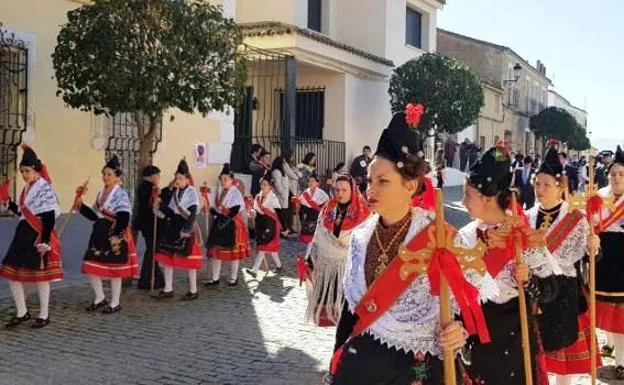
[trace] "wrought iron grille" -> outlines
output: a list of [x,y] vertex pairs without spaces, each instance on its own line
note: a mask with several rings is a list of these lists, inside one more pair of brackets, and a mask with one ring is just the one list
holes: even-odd
[[274,158],[282,153],[283,148],[292,147],[297,161],[301,161],[307,152],[314,152],[317,157],[317,170],[322,179],[331,176],[331,171],[337,163],[345,160],[345,144],[341,142],[323,140],[325,88],[299,88],[293,101],[295,108],[295,136],[286,138],[284,134],[287,117],[285,111],[289,106],[285,91],[296,84],[296,78],[287,72],[288,62],[295,59],[291,56],[276,52],[259,49],[248,45],[243,45],[241,51],[248,63],[247,81],[242,101],[235,111],[235,140],[232,147],[231,164],[234,171],[248,173],[249,154],[252,144],[258,143],[271,152]]
[[[118,113],[109,117],[108,134],[108,143],[105,154],[106,160],[109,160],[113,155],[117,155],[119,159],[123,173],[122,177],[124,188],[126,188],[132,202],[134,201],[135,191],[140,180],[138,167],[140,139],[143,134],[138,125],[136,119],[142,119],[142,127],[149,128],[149,120],[147,116],[141,113],[137,114],[130,112],[123,113]],[[162,118],[155,133],[155,140],[151,155],[157,150],[157,146],[162,139]]]
[[[14,34],[0,29],[0,182],[10,179],[14,180],[16,174],[17,156],[17,148],[27,127],[28,75],[28,50],[24,42],[16,38]],[[11,193],[15,196],[15,182]]]

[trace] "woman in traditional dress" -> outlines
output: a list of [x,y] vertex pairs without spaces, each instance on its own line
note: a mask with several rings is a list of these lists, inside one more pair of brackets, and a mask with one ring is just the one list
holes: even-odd
[[276,272],[282,271],[282,264],[278,255],[281,243],[280,239],[281,225],[275,209],[281,208],[277,197],[272,189],[272,180],[269,174],[261,179],[260,185],[261,191],[254,199],[253,208],[250,213],[250,217],[255,221],[256,239],[256,246],[257,256],[253,268],[245,271],[255,278],[267,252],[271,255],[276,265]]
[[184,269],[188,271],[189,291],[182,299],[187,301],[198,299],[197,280],[197,271],[202,268],[202,256],[199,229],[196,223],[196,219],[200,204],[197,190],[191,183],[192,179],[186,159],[182,159],[179,163],[175,173],[175,184],[171,191],[164,195],[160,203],[155,202],[155,212],[159,221],[158,237],[155,256],[155,260],[163,265],[165,285],[164,289],[158,294],[157,299],[173,298],[173,277],[174,269]]
[[308,247],[305,259],[312,273],[311,279],[308,283],[308,306],[305,317],[319,326],[332,326],[338,323],[344,301],[344,295],[341,282],[346,266],[349,241],[352,231],[360,224],[370,216],[370,209],[358,189],[354,179],[346,174],[338,176],[334,183],[335,195],[322,209],[318,218],[313,239]]
[[53,189],[45,166],[30,147],[23,146],[24,151],[20,165],[20,173],[26,185],[22,191],[18,203],[10,201],[0,203],[7,204],[9,209],[20,218],[15,234],[0,268],[0,276],[9,280],[9,286],[16,308],[16,315],[4,326],[8,328],[17,326],[32,318],[27,309],[23,282],[37,283],[40,307],[39,318],[30,326],[36,329],[45,327],[51,322],[48,311],[50,292],[50,282],[61,280],[63,276],[60,254],[60,243],[54,230],[55,220],[60,211],[57,197]]
[[614,159],[605,169],[605,173],[608,177],[609,185],[599,190],[598,195],[604,198],[612,198],[615,203],[615,209],[604,207],[601,212],[595,215],[594,220],[598,224],[596,233],[600,236],[602,254],[596,263],[596,303],[597,327],[606,331],[615,348],[615,374],[618,379],[624,379],[624,260],[623,256],[624,234],[624,151],[618,146]]
[[[117,156],[113,156],[102,169],[102,176],[104,188],[98,192],[95,204],[91,207],[84,205],[80,197],[77,201],[77,208],[84,217],[94,222],[92,231],[82,265],[82,272],[87,275],[95,295],[94,301],[86,310],[90,312],[102,309],[105,315],[121,311],[120,298],[123,278],[139,277],[139,271],[134,241],[129,226],[131,214],[131,204],[126,190],[120,186],[122,171]],[[111,283],[111,299],[110,303],[106,300],[103,289],[102,279],[109,279]],[[86,188],[78,187],[83,189],[81,196],[85,193]]]
[[[422,187],[421,180],[425,170],[423,161],[414,155],[422,148],[419,136],[406,122],[406,113],[395,114],[388,128],[383,132],[368,172],[368,194],[371,207],[376,213],[355,229],[351,236],[344,285],[346,303],[338,326],[336,352],[332,360],[333,385],[369,385],[378,384],[401,385],[441,385],[445,382],[441,355],[444,349],[455,350],[464,346],[468,333],[459,321],[440,326],[439,297],[433,294],[434,282],[440,279],[433,271],[410,264],[429,247],[429,233],[435,225],[433,214],[412,206],[411,201]],[[458,384],[467,384],[461,364],[457,358]],[[479,292],[472,286],[471,302],[479,303]],[[461,271],[457,271],[457,279],[464,279],[462,289],[470,286]],[[474,272],[475,283],[486,285],[486,280]],[[488,334],[484,324],[480,324],[481,332]],[[488,287],[496,289],[494,283],[490,278]],[[433,274],[430,281],[429,272]]]
[[245,202],[240,191],[235,185],[234,175],[230,168],[229,164],[225,163],[219,178],[222,190],[216,200],[216,207],[209,210],[214,217],[213,225],[207,243],[208,257],[212,259],[212,278],[204,285],[211,286],[220,284],[220,277],[222,261],[227,261],[231,262],[230,278],[228,280],[228,286],[236,286],[238,282],[238,272],[240,261],[251,256],[250,240],[247,224],[244,220]]
[[[459,231],[466,245],[472,248],[480,239],[487,245],[485,260],[489,274],[494,278],[500,290],[499,294],[482,305],[493,342],[486,344],[472,341],[471,364],[469,371],[472,377],[478,384],[491,385],[525,385],[525,380],[517,284],[523,284],[527,292],[527,312],[529,316],[530,342],[534,384],[544,380],[545,368],[538,368],[536,362],[539,351],[537,333],[531,314],[530,302],[536,302],[542,307],[555,299],[557,275],[561,272],[550,252],[546,249],[542,234],[531,231],[518,203],[519,213],[514,215],[509,211],[512,195],[510,188],[512,182],[511,163],[507,150],[501,143],[485,152],[478,161],[472,164],[464,188],[463,204],[475,220]],[[523,246],[522,255],[523,263],[516,265],[514,244],[511,235],[521,237]]]
[[315,232],[318,218],[322,208],[329,199],[329,195],[319,187],[318,178],[314,173],[308,179],[308,187],[303,193],[298,196],[299,205],[299,215],[301,223],[301,230],[299,240],[307,245],[311,242]]
[[[553,145],[548,151],[535,177],[534,185],[538,204],[526,213],[532,228],[545,231],[546,244],[564,274],[558,278],[558,292],[555,300],[541,307],[541,313],[537,318],[542,342],[546,355],[546,365],[549,372],[557,375],[557,385],[570,385],[573,374],[585,374],[591,372],[590,348],[591,340],[590,336],[588,307],[582,290],[583,286],[579,271],[581,260],[586,256],[589,234],[589,227],[585,215],[577,210],[571,210],[567,202],[562,199],[566,188],[564,169],[556,149]],[[594,247],[599,247],[599,238],[595,236]],[[600,355],[596,360],[600,366]]]

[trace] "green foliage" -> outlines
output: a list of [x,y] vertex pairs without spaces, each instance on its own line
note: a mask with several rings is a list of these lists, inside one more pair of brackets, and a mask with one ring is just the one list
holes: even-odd
[[52,56],[58,89],[57,93],[70,107],[98,114],[139,111],[154,119],[160,118],[165,110],[173,107],[189,113],[197,111],[205,115],[213,110],[223,111],[229,106],[236,104],[245,71],[244,63],[236,52],[243,39],[235,21],[223,17],[220,9],[205,2],[193,2],[189,5],[169,0],[94,0],[93,2],[68,12],[68,22],[61,27],[55,50]]
[[531,117],[529,126],[538,138],[555,139],[566,142],[576,134],[578,124],[573,116],[564,109],[556,107],[550,107],[543,110],[538,114]]
[[573,135],[568,139],[567,144],[569,149],[580,151],[584,151],[590,149],[591,145],[590,141],[587,137],[585,128],[578,124],[577,124]]
[[402,111],[408,103],[422,103],[426,111],[421,120],[419,128],[425,132],[432,128],[437,132],[456,133],[461,131],[475,122],[484,103],[483,91],[480,79],[470,69],[453,58],[436,54],[425,54],[420,57],[409,61],[394,70],[390,80],[389,93],[391,97],[391,107],[393,112]]

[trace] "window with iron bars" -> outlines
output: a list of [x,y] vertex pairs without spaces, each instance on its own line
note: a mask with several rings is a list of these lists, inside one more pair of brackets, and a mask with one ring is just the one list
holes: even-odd
[[[23,42],[16,39],[14,35],[0,29],[0,183],[6,180],[14,180],[16,175],[17,159],[17,147],[21,144],[23,134],[26,130],[27,124],[28,78],[28,50]],[[15,198],[15,183],[12,183],[11,195]]]
[[[325,87],[317,88],[298,88],[296,91],[296,117],[295,136],[298,138],[322,140],[323,135],[325,112]],[[280,96],[280,109],[282,118],[281,121],[285,121],[285,112],[284,108],[285,102],[285,90],[279,90]]]
[[[140,181],[139,173],[137,169],[137,165],[139,160],[139,153],[140,139],[143,134],[138,125],[135,118],[135,113],[131,112],[124,112],[115,114],[109,117],[108,134],[108,143],[105,154],[105,161],[109,160],[113,155],[117,155],[119,159],[123,174],[122,178],[123,186],[127,190],[132,203],[134,200],[135,191]],[[162,118],[161,118],[155,134],[155,139],[152,153],[156,151],[157,144],[162,140]],[[147,129],[149,126],[149,120],[146,115],[139,113],[139,119],[142,119],[142,126]]]

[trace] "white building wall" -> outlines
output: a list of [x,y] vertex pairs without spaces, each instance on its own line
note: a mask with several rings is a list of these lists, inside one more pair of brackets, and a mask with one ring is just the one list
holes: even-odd
[[373,54],[384,57],[386,54],[386,27],[385,23],[386,7],[386,0],[340,0],[335,2],[335,8],[336,34],[332,38],[340,42],[348,44]]

